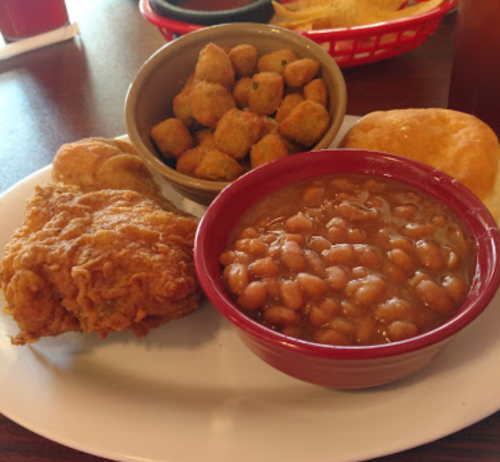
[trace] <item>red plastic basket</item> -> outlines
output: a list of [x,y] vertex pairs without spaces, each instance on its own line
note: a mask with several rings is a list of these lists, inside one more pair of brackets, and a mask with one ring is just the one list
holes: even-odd
[[[428,36],[434,32],[445,14],[458,5],[458,0],[445,0],[439,6],[425,13],[392,21],[364,26],[297,32],[320,44],[336,61],[339,67],[348,67],[371,63],[399,55],[413,49],[422,43]],[[168,42],[180,36],[201,29],[203,26],[175,21],[164,17],[158,14],[152,9],[150,0],[140,0],[140,11],[147,20],[158,27],[160,31]]]

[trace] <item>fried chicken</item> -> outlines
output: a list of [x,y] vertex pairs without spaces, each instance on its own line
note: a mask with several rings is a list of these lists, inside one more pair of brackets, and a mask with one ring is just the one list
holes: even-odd
[[[88,192],[77,187],[58,183],[50,183],[36,188],[34,195],[28,200],[23,225],[16,231],[4,250],[1,265],[0,283],[7,303],[5,311],[17,322],[20,331],[11,342],[20,345],[37,341],[44,336],[56,336],[66,331],[97,332],[102,338],[114,331],[130,330],[138,337],[146,335],[151,328],[196,310],[201,293],[196,277],[192,256],[193,242],[197,224],[197,219],[166,211],[146,195],[128,190],[106,189]],[[89,184],[84,171],[80,185]]]

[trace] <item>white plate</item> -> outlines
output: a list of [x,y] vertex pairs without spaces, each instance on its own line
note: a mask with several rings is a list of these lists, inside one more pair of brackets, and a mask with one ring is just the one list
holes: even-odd
[[[197,313],[154,330],[146,339],[137,340],[129,333],[115,334],[102,341],[96,337],[71,333],[23,347],[11,346],[8,336],[17,330],[11,319],[0,314],[0,412],[21,425],[52,440],[85,452],[120,461],[167,462],[337,462],[360,461],[408,449],[437,439],[477,422],[500,409],[500,338],[497,327],[500,323],[500,297],[498,293],[488,310],[453,343],[435,363],[420,373],[399,383],[371,390],[343,391],[313,386],[290,378],[271,368],[251,354],[240,342],[226,321],[206,302]],[[49,180],[51,170],[48,166],[12,188],[0,197],[0,214],[5,222],[0,229],[0,247],[4,246],[14,228],[20,224],[24,203],[35,185]],[[198,213],[203,210],[166,189],[168,195]]]

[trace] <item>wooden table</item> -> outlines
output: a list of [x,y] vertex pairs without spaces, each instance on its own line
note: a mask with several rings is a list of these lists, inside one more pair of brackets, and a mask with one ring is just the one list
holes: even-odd
[[[79,24],[81,36],[73,40],[25,54],[0,63],[0,194],[26,176],[51,163],[55,152],[61,144],[90,136],[114,137],[125,133],[124,102],[128,86],[144,60],[165,42],[158,30],[141,16],[136,0],[67,0],[70,17]],[[344,70],[348,91],[348,114],[362,115],[375,110],[414,107],[446,107],[450,72],[455,15],[449,14],[435,34],[417,49],[402,56],[371,65]],[[398,454],[381,458],[378,462],[498,462],[500,458],[500,412],[469,428],[435,442]],[[17,425],[0,414],[0,462],[96,462],[104,459],[79,452],[54,443]]]

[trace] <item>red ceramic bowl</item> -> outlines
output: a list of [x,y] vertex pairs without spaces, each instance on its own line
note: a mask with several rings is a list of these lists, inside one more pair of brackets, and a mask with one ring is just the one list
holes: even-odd
[[[496,223],[481,202],[467,189],[449,176],[426,165],[398,156],[370,151],[350,150],[326,150],[294,155],[253,170],[228,186],[212,203],[201,220],[195,241],[195,264],[200,283],[207,296],[219,311],[232,323],[240,337],[250,350],[266,362],[277,369],[296,378],[319,385],[343,388],[358,388],[376,386],[399,380],[421,369],[433,360],[458,333],[482,313],[496,292],[500,282],[498,255],[500,248],[500,239]],[[252,320],[238,308],[225,288],[221,275],[221,267],[218,260],[240,219],[252,206],[271,193],[286,186],[317,176],[349,173],[388,177],[417,188],[445,203],[461,220],[472,236],[476,245],[475,273],[469,294],[463,304],[447,322],[431,331],[407,340],[372,346],[336,346],[312,343],[283,335]]]

